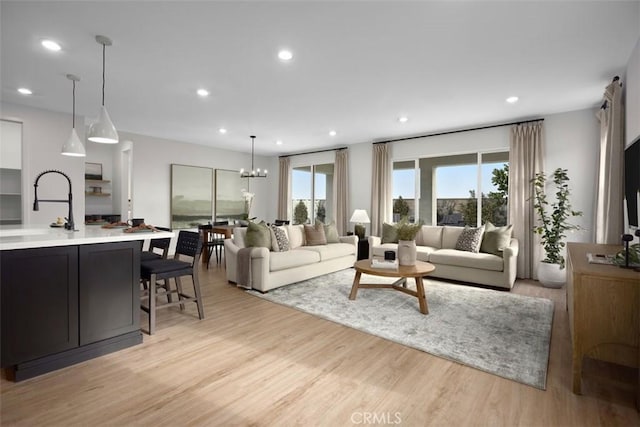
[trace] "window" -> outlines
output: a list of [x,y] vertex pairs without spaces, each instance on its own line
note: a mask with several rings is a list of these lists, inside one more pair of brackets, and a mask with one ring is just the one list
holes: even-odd
[[332,204],[333,196],[333,186],[334,164],[321,164],[317,165],[296,167],[292,169],[292,213],[293,223],[297,224],[312,223],[318,220],[325,223],[333,220],[333,208]]
[[393,203],[394,221],[398,220],[406,211],[410,221],[421,220],[427,225],[475,226],[489,221],[498,226],[507,224],[508,152],[474,153],[439,157],[423,158],[413,161],[398,161],[393,163]]

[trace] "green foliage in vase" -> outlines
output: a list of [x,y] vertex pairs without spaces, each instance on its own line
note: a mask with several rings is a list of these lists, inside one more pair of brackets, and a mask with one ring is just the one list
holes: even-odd
[[422,220],[417,223],[410,223],[407,217],[405,215],[396,225],[398,233],[398,240],[414,240],[418,232],[421,228],[423,224]]
[[297,224],[303,224],[307,223],[308,217],[308,210],[306,206],[303,201],[299,201],[294,210],[294,223]]
[[532,182],[534,186],[534,208],[538,216],[538,225],[534,227],[533,232],[540,235],[546,256],[541,262],[559,264],[561,269],[564,268],[565,260],[561,253],[562,249],[565,245],[563,240],[567,231],[580,229],[580,227],[569,222],[569,217],[581,216],[582,212],[573,210],[569,201],[570,191],[567,183],[569,179],[566,169],[558,168],[553,172],[553,183],[556,188],[555,199],[554,203],[549,202],[544,191],[547,180],[545,172],[538,172]]
[[[640,244],[634,244],[629,246],[628,251],[629,249],[629,257],[628,257],[630,265],[636,266],[640,265]],[[626,255],[624,249],[615,254],[613,261],[616,265],[625,266],[626,262]]]

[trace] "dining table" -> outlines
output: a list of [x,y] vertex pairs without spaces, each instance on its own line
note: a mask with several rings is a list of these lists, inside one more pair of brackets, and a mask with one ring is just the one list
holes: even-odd
[[[238,225],[212,225],[211,229],[205,229],[201,230],[203,234],[202,237],[203,241],[208,242],[210,238],[209,234],[217,234],[224,235],[225,239],[231,238],[233,234],[233,229]],[[208,251],[203,251],[202,262],[204,264],[208,264],[210,255]]]

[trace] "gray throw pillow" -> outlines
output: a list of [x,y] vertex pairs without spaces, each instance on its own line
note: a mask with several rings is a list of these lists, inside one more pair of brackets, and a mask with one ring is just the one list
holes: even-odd
[[324,230],[324,225],[320,222],[318,220],[314,226],[305,224],[304,229],[306,241],[306,246],[326,245],[327,242]]
[[247,230],[245,238],[245,243],[247,247],[265,247],[271,250],[271,232],[268,226],[263,222],[258,224],[251,221],[249,221]]
[[383,223],[382,243],[398,243],[398,232],[397,225],[393,224]]
[[276,252],[282,252],[289,251],[289,242],[288,238],[284,229],[278,226],[271,225],[272,237],[271,235],[272,245],[272,250]]
[[324,225],[324,230],[326,238],[327,243],[340,243],[339,234],[337,230],[337,228],[334,222],[332,222],[329,224]]
[[455,249],[458,250],[471,252],[475,253],[479,252],[484,231],[484,226],[473,228],[467,226],[462,232],[459,237],[456,244]]
[[509,246],[512,237],[513,225],[509,225],[501,227],[494,226],[490,221],[485,224],[485,230],[480,249],[480,252],[489,253],[502,257],[504,248]]

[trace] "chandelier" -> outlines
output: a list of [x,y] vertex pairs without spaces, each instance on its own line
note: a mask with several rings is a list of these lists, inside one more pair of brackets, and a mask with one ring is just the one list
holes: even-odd
[[256,136],[250,136],[252,141],[251,162],[251,168],[248,172],[244,168],[240,169],[240,178],[266,178],[268,173],[268,172],[265,168],[262,172],[260,168],[254,169],[254,145]]

